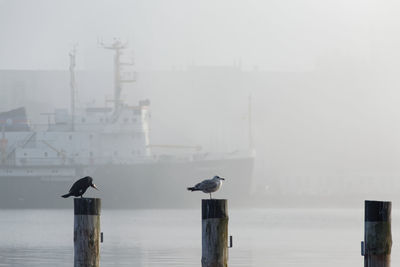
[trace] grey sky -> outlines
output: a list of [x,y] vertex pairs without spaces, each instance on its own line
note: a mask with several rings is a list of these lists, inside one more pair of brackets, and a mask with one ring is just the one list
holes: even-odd
[[[326,1],[308,0],[299,1],[291,0],[274,0],[268,1],[206,0],[202,1],[186,0],[157,0],[115,1],[93,0],[82,1],[38,0],[0,0],[0,35],[2,39],[0,46],[0,69],[65,69],[66,65],[65,55],[73,43],[78,42],[81,55],[79,68],[104,68],[107,58],[96,52],[97,38],[101,38],[106,42],[118,37],[129,40],[135,50],[136,61],[139,68],[154,69],[186,66],[192,63],[210,65],[230,65],[241,60],[244,67],[253,68],[256,64],[260,69],[271,70],[313,70],[321,59],[335,60],[339,57],[370,64],[371,57],[381,51],[371,51],[371,44],[383,49],[395,49],[386,43],[392,40],[399,42],[393,33],[397,29],[390,24],[398,21],[396,13],[400,5],[391,0],[379,5],[377,1],[345,0]],[[383,35],[387,41],[382,43]]]

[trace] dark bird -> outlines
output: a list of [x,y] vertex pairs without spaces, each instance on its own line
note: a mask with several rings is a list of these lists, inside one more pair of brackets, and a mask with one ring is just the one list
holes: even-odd
[[192,191],[201,191],[205,193],[209,193],[210,195],[210,199],[212,199],[211,193],[216,191],[220,188],[222,184],[222,180],[226,180],[223,178],[218,176],[214,176],[212,179],[204,180],[193,187],[188,187],[187,190]]
[[95,184],[93,184],[93,178],[89,176],[87,176],[85,177],[80,179],[73,184],[68,194],[62,195],[63,198],[68,198],[69,196],[73,196],[78,197],[79,195],[82,199],[83,195],[89,187],[92,187],[98,190]]

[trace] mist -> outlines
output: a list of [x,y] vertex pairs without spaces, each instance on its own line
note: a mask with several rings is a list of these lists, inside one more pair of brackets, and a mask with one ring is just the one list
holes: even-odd
[[[102,266],[194,266],[205,265],[207,254],[217,254],[232,266],[280,266],[319,267],[368,265],[370,259],[391,260],[393,267],[399,261],[399,212],[397,204],[400,199],[400,82],[398,73],[400,66],[400,2],[391,0],[267,0],[84,0],[0,0],[0,265],[28,267],[71,266],[78,254],[85,256],[91,253]],[[384,241],[374,246],[371,237]],[[228,253],[227,240],[235,240]],[[91,252],[83,245],[88,239]],[[364,236],[362,255],[359,245]],[[207,239],[218,245],[213,249]],[[76,230],[86,224],[86,231]]]
[[[48,119],[38,114],[60,107],[69,108],[68,52],[77,43],[77,82],[78,102],[84,106],[89,103],[100,106],[113,94],[113,53],[101,48],[100,42],[110,43],[116,38],[128,43],[135,62],[136,84],[125,86],[122,93],[125,103],[135,103],[143,99],[151,99],[151,143],[193,146],[202,146],[203,151],[226,152],[247,148],[249,144],[249,97],[251,96],[252,131],[256,154],[251,191],[270,196],[289,194],[334,195],[350,184],[352,193],[371,197],[387,196],[385,189],[375,190],[380,178],[387,178],[391,188],[400,188],[398,181],[400,153],[399,100],[397,72],[400,55],[398,51],[399,5],[396,1],[267,1],[83,1],[14,1],[1,0],[0,5],[0,34],[3,38],[0,44],[0,80],[3,111],[26,105],[30,119],[43,122]],[[21,95],[10,93],[20,89]]]

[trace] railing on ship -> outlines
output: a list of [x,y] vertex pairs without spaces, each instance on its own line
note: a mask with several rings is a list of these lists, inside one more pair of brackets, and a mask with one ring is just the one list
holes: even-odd
[[[120,132],[118,133],[134,132],[143,131],[143,125],[140,123],[127,123],[119,122],[121,123],[102,122],[98,122],[94,123],[90,122],[83,123],[74,123],[74,131],[78,132],[83,131],[90,131],[102,133],[113,133]],[[31,124],[29,125],[32,131],[41,132],[47,132],[45,131],[54,132],[58,131],[63,132],[71,132],[71,124],[59,124],[51,123],[49,124]]]
[[129,164],[146,161],[144,157],[139,158],[124,158],[102,157],[83,157],[71,158],[65,157],[67,158],[57,157],[30,157],[28,158],[17,158],[15,164],[15,165],[20,166],[67,166],[90,165],[94,165],[117,164]]

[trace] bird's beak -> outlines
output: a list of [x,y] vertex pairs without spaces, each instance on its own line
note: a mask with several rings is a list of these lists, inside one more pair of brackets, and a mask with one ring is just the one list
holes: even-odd
[[221,180],[225,180],[225,178],[220,177]]
[[92,183],[91,187],[92,187],[99,191],[99,190],[94,183],[93,185]]

